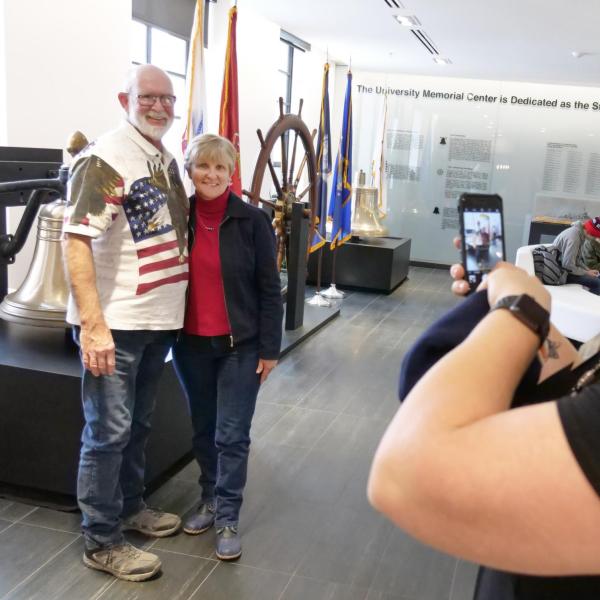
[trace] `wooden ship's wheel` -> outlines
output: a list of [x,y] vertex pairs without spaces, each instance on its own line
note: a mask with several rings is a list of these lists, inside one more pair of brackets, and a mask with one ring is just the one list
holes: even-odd
[[[313,140],[316,130],[311,134],[301,118],[301,113],[303,101],[301,99],[298,114],[284,114],[283,99],[279,98],[280,115],[270,128],[265,139],[260,128],[257,133],[261,148],[256,165],[250,191],[242,191],[255,206],[260,203],[274,210],[273,224],[277,242],[277,263],[279,272],[286,260],[288,249],[288,243],[291,227],[291,215],[293,203],[306,202],[305,215],[310,218],[308,244],[313,239],[316,217],[317,187],[317,168]],[[264,177],[268,168],[275,192],[269,198],[261,197]],[[290,161],[288,159],[290,132],[294,132]],[[281,176],[277,173],[276,168],[278,161],[281,165]],[[274,156],[280,152],[280,161]],[[298,140],[302,147],[299,153]]]

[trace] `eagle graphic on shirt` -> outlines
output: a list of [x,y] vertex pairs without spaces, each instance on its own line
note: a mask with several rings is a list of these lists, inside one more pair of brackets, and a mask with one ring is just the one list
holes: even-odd
[[120,209],[124,211],[138,257],[139,281],[136,294],[143,294],[159,286],[188,279],[187,261],[187,222],[189,204],[179,177],[175,160],[170,164],[166,174],[161,165],[147,162],[148,176],[136,180],[131,184],[128,193],[124,195],[124,183],[120,174],[99,157],[92,155],[80,160],[74,167],[70,178],[66,222],[71,225],[81,225],[105,232],[118,216]]

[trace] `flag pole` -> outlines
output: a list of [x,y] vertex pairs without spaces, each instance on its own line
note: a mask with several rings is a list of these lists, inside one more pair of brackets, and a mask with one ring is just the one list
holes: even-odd
[[322,273],[323,245],[317,251],[317,274],[315,294],[312,298],[306,300],[306,304],[314,306],[329,307],[331,306],[331,302],[324,297],[320,289]]
[[336,245],[332,251],[332,259],[331,276],[330,287],[326,290],[320,293],[323,297],[330,299],[340,299],[344,298],[345,294],[343,291],[337,289],[335,281],[336,281],[336,260],[338,245]]
[[309,249],[310,253],[317,252],[317,267],[316,290],[314,296],[305,302],[314,306],[331,306],[330,302],[322,296],[321,289],[323,253],[323,247],[326,242],[327,187],[327,176],[331,171],[331,152],[329,116],[328,76],[329,72],[329,62],[327,61],[324,66],[322,85],[322,93],[319,130],[317,142],[317,160],[318,194],[316,210],[316,230]]
[[351,58],[347,76],[347,84],[344,105],[342,128],[340,144],[335,167],[331,199],[328,214],[332,221],[332,238],[330,246],[332,252],[331,287],[320,294],[328,298],[343,298],[344,294],[336,289],[336,264],[338,247],[342,245],[351,238],[351,207],[352,185],[352,104],[351,97],[352,85]]

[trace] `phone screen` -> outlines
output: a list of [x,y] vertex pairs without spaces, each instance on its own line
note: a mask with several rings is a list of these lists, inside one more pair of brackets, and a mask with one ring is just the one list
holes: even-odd
[[461,217],[461,231],[463,255],[463,264],[465,268],[467,280],[471,288],[477,287],[484,274],[492,270],[499,261],[505,260],[502,206],[502,199],[496,195],[463,194],[460,200],[459,209]]

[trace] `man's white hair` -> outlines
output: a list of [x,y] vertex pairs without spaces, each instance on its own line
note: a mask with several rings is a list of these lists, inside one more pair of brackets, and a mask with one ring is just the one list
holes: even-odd
[[128,94],[132,92],[142,74],[147,71],[153,71],[157,73],[161,73],[163,75],[171,82],[170,76],[165,71],[154,65],[148,64],[141,64],[139,65],[135,65],[128,69],[123,85],[123,91]]

